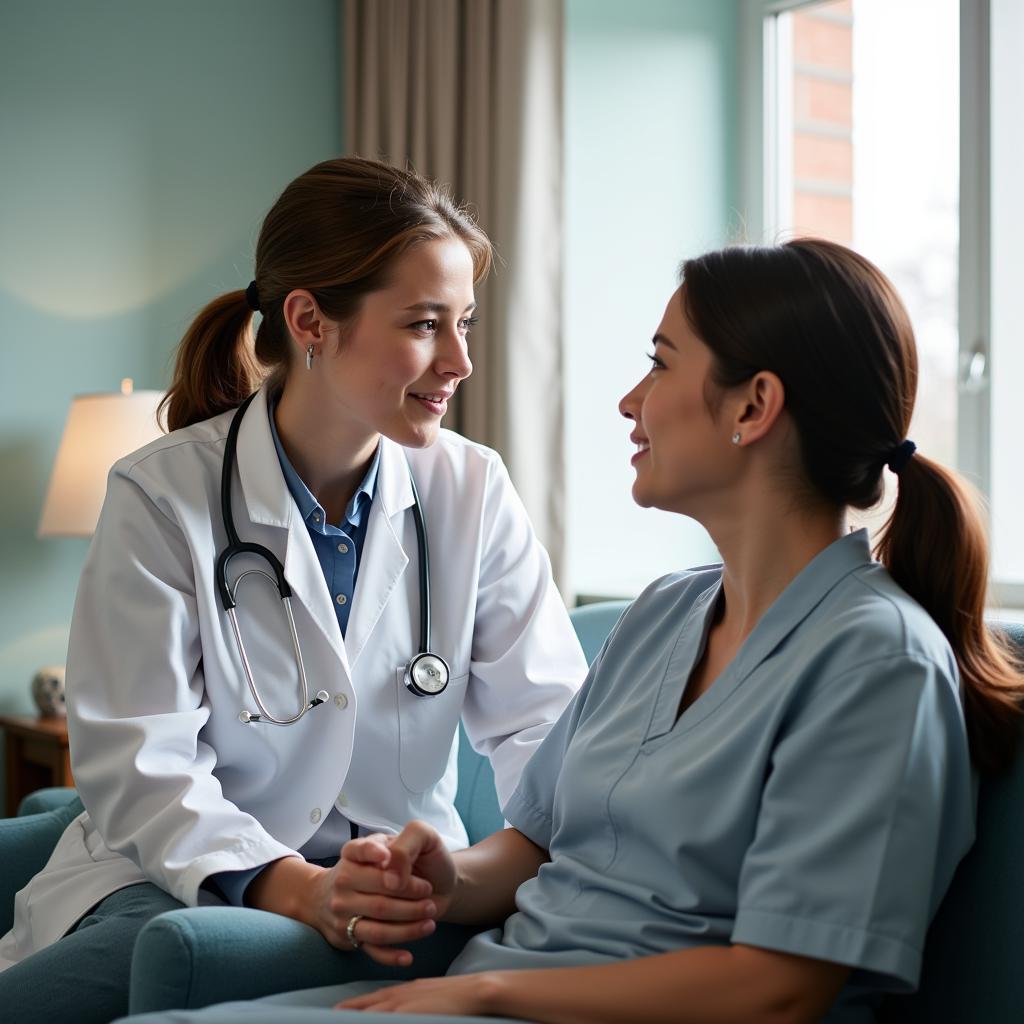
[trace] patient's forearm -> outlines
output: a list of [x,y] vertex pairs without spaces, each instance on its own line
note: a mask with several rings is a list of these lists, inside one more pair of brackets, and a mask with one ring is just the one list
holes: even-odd
[[515,911],[514,896],[520,884],[536,875],[541,865],[550,859],[547,851],[538,846],[516,829],[508,828],[491,836],[470,848],[454,854],[458,880],[456,889],[442,919],[455,923],[474,924],[500,923]]
[[837,996],[849,972],[848,968],[832,963],[744,946],[703,947],[600,966],[500,972],[481,980],[487,994],[483,1012],[551,1024],[661,1024],[734,1024],[739,1021],[767,1024],[800,1024],[818,1021]]

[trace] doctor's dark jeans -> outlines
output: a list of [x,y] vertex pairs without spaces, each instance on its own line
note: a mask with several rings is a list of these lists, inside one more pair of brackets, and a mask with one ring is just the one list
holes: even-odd
[[[182,908],[183,904],[155,885],[149,882],[132,885],[109,895],[81,919],[72,931],[51,945],[0,972],[0,1020],[5,1024],[105,1024],[129,1014],[129,989],[133,947],[141,928],[161,913]],[[420,942],[435,947],[434,955],[421,958],[421,963],[429,973],[442,973],[473,930],[442,925],[436,934]],[[396,971],[408,978],[419,976],[415,970],[382,968],[363,962],[360,969],[373,976],[394,977]],[[336,862],[337,857],[313,862],[325,865]],[[354,979],[339,976],[339,983]]]
[[136,937],[146,923],[163,912],[181,908],[183,904],[155,885],[147,882],[129,886],[106,897],[81,919],[72,931],[56,942],[0,972],[0,1016],[13,1024],[103,1024],[128,1013],[131,958]]

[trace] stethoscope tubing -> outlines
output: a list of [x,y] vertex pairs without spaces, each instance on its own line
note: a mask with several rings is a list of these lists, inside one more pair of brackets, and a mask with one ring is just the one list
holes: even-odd
[[[291,602],[292,592],[279,559],[265,546],[240,540],[234,523],[231,498],[238,434],[242,417],[259,392],[254,392],[238,408],[232,418],[227,435],[221,473],[221,512],[228,543],[216,559],[216,583],[222,604],[229,620],[249,689],[259,710],[258,715],[243,709],[238,718],[245,724],[261,721],[276,725],[290,725],[300,720],[309,710],[328,700],[329,694],[321,689],[311,701],[308,683]],[[275,586],[284,607],[302,690],[302,705],[295,715],[279,719],[272,715],[261,700],[241,634],[236,611],[238,586],[244,578],[251,575],[262,576]],[[415,480],[410,468],[409,480],[413,496],[413,512],[419,556],[420,629],[419,650],[406,667],[403,680],[409,691],[418,696],[434,696],[446,689],[450,673],[448,665],[441,657],[430,653],[431,620],[429,551],[426,528]],[[247,553],[266,560],[274,575],[262,569],[247,569],[231,585],[228,580],[228,566],[235,556]],[[421,685],[419,681],[425,672],[426,678]]]
[[419,552],[418,578],[420,597],[420,640],[418,653],[425,654],[429,652],[431,631],[431,609],[429,581],[430,577],[429,562],[429,549],[425,525],[418,493],[412,473],[410,471],[409,480],[413,496],[413,514]]

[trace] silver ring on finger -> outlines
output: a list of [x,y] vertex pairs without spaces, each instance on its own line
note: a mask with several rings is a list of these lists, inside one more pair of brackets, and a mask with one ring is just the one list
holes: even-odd
[[354,933],[357,923],[364,919],[364,915],[356,915],[351,917],[346,927],[346,934],[353,950],[358,950],[362,944],[356,937]]

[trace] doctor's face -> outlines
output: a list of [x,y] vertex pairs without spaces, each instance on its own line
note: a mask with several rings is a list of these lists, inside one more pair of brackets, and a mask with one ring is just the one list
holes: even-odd
[[705,391],[713,361],[711,350],[698,338],[683,313],[680,289],[671,296],[654,339],[650,370],[619,403],[619,412],[634,423],[629,437],[637,447],[631,461],[636,474],[632,490],[634,500],[643,507],[656,507],[689,515],[702,520],[733,479],[735,468],[735,454],[728,438],[728,416],[711,414]]
[[338,411],[356,429],[371,434],[380,433],[407,447],[421,448],[434,442],[447,404],[459,383],[473,371],[466,346],[475,308],[472,258],[465,244],[456,238],[445,238],[417,244],[396,260],[387,287],[367,295],[355,320],[340,332],[340,343],[324,346],[324,372]]

